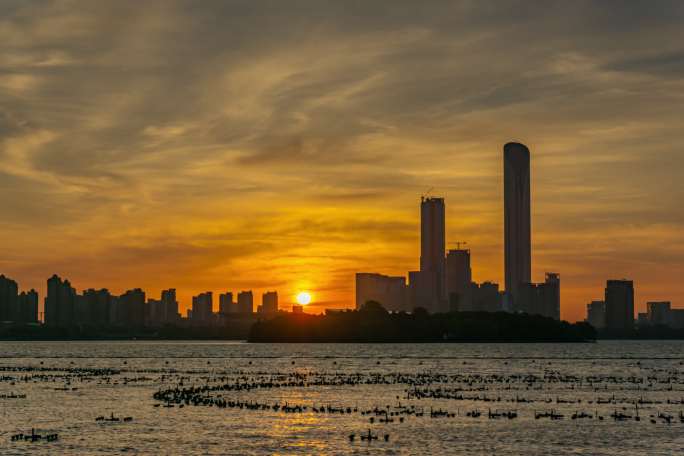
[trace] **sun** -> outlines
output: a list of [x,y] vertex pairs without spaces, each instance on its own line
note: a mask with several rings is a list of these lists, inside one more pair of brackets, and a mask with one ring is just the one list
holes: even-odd
[[296,297],[296,301],[301,305],[306,305],[310,303],[312,298],[310,293],[305,291],[303,291],[298,293]]

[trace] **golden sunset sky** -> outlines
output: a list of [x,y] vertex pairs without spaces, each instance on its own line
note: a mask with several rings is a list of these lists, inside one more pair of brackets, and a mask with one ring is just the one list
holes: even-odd
[[0,271],[18,281],[21,289],[36,288],[43,299],[46,279],[56,271],[79,289],[107,287],[116,294],[138,286],[155,298],[163,288],[176,287],[183,310],[197,292],[253,289],[257,294],[275,288],[286,308],[300,289],[312,291],[314,308],[353,307],[354,271],[399,275],[418,268],[420,195],[428,189],[447,200],[447,245],[466,240],[472,252],[474,280],[503,282],[503,143],[516,140],[529,145],[532,154],[533,280],[542,281],[545,270],[561,273],[563,319],[584,319],[586,302],[602,298],[606,278],[634,279],[637,309],[644,312],[646,300],[669,300],[684,308],[684,2],[560,1],[487,2],[245,1],[3,1],[0,9]]

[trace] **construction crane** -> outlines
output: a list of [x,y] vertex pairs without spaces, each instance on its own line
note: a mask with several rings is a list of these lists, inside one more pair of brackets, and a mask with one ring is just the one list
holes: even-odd
[[455,244],[457,248],[457,250],[461,250],[461,246],[464,245],[464,246],[468,244],[467,243],[466,241],[456,241],[451,243],[451,244]]
[[421,201],[422,201],[429,197],[430,193],[434,190],[434,187],[430,187],[425,193],[421,195]]

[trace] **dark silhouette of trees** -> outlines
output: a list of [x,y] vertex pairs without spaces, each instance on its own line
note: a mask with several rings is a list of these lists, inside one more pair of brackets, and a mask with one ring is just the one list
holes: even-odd
[[381,315],[385,315],[389,312],[377,301],[370,300],[363,304],[359,310],[362,313],[367,316],[376,315],[380,316]]
[[408,313],[389,313],[379,303],[370,301],[360,309],[322,315],[290,314],[279,315],[273,319],[256,322],[251,328],[249,340],[257,342],[441,342],[445,341],[462,342],[571,342],[592,341],[596,339],[596,330],[586,323],[570,323],[536,315],[480,312],[456,312],[430,315],[423,309]]

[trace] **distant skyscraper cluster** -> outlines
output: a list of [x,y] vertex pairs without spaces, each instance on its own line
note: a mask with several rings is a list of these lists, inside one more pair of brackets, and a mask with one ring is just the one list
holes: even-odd
[[[611,333],[627,333],[635,329],[634,308],[634,285],[632,280],[608,280],[605,288],[604,301],[593,301],[587,305],[587,316],[586,321],[597,329],[605,330]],[[664,326],[677,329],[684,328],[684,309],[672,309],[670,301],[646,302],[647,312],[638,314],[637,322],[639,327],[656,326]]]
[[38,323],[38,293],[33,289],[29,291],[19,293],[18,283],[0,274],[0,322],[7,321],[11,321],[23,323]]
[[455,311],[510,311],[541,315],[560,319],[560,276],[556,273],[547,273],[544,283],[531,283],[530,153],[527,147],[518,143],[509,143],[504,146],[504,195],[505,267],[506,289],[501,291],[498,284],[492,282],[476,283],[472,281],[470,250],[458,248],[446,252],[446,240],[445,203],[442,197],[421,197],[421,245],[420,270],[408,272],[408,285],[404,277],[391,277],[374,273],[356,273],[356,303],[357,309],[368,301],[378,301],[390,311],[409,311],[420,306],[432,313]]
[[146,300],[146,293],[139,288],[129,290],[119,296],[113,295],[106,289],[87,289],[80,295],[68,280],[62,280],[58,275],[53,275],[47,282],[47,295],[44,302],[44,323],[49,326],[66,327],[79,325],[141,327],[148,326],[152,327],[178,323],[180,317],[174,289],[164,290],[161,295],[161,299],[152,299]]
[[674,328],[684,328],[684,309],[672,309],[670,301],[657,301],[653,302],[647,302],[647,313],[639,313],[639,325],[666,326]]
[[[44,312],[42,320],[45,325],[55,327],[69,327],[82,325],[138,328],[147,327],[161,327],[166,325],[207,326],[220,325],[230,318],[252,316],[254,312],[253,291],[243,291],[237,294],[237,302],[233,302],[233,292],[227,292],[219,295],[219,310],[215,313],[213,305],[213,294],[210,290],[193,297],[191,307],[186,318],[181,317],[175,289],[162,290],[160,299],[146,298],[145,292],[139,288],[129,290],[119,296],[113,295],[106,289],[88,289],[79,294],[69,281],[54,275],[47,280],[47,295],[44,300]],[[39,323],[41,319],[38,310],[38,293],[34,290],[18,293],[18,283],[0,274],[0,322],[21,323]],[[272,316],[278,313],[278,295],[276,291],[268,291],[262,295],[262,304],[257,307],[257,315]]]
[[[232,292],[227,292],[219,294],[219,301],[218,312],[214,312],[213,293],[209,291],[200,294],[192,298],[192,308],[188,310],[188,319],[191,324],[200,325],[204,326],[209,325],[221,324],[228,318],[232,316],[239,316],[252,315],[254,312],[254,305],[253,292],[251,291],[242,291],[237,294],[237,300],[235,303]],[[278,296],[276,291],[267,291],[262,296],[262,304],[257,307],[257,314],[265,316],[272,316],[278,313]]]
[[[458,248],[445,253],[445,204],[443,198],[421,197],[421,245],[420,270],[408,272],[408,284],[403,276],[390,276],[374,273],[356,273],[356,307],[359,308],[368,301],[377,301],[390,311],[410,311],[421,306],[432,313],[451,311],[506,311],[539,315],[560,319],[560,274],[547,271],[543,283],[532,283],[531,278],[531,219],[530,152],[525,145],[518,143],[506,143],[503,148],[504,178],[504,262],[505,290],[500,290],[498,284],[492,282],[476,283],[472,281],[470,250]],[[587,321],[596,328],[617,332],[634,330],[634,282],[627,280],[609,280],[606,285],[604,300],[591,302],[587,307]],[[663,325],[677,328],[684,327],[684,309],[672,309],[669,302],[647,303],[648,312],[639,315],[639,325]]]

